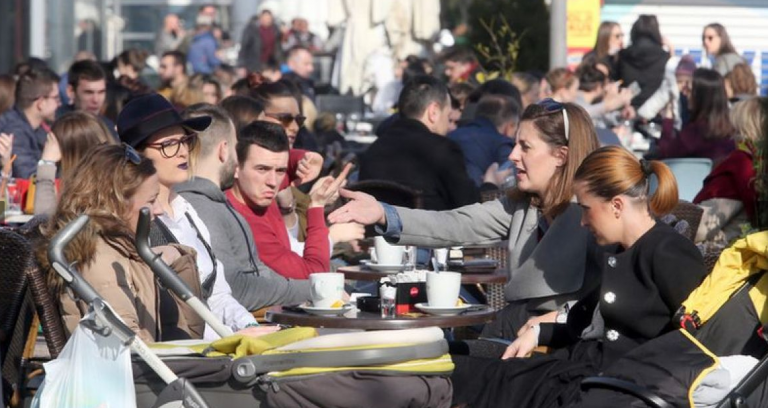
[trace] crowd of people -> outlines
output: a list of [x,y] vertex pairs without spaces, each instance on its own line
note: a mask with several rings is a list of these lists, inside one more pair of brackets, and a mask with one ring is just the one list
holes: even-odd
[[[637,347],[673,329],[676,310],[709,273],[695,244],[723,248],[759,224],[759,145],[764,144],[768,103],[760,96],[750,67],[735,51],[724,26],[714,23],[703,28],[702,40],[714,68],[698,67],[690,56],[676,57],[653,15],[642,15],[631,28],[629,47],[617,22],[602,22],[595,46],[576,69],[556,68],[546,73],[522,72],[492,80],[470,48],[454,47],[432,59],[410,56],[395,66],[396,81],[378,90],[368,109],[382,116],[373,144],[353,159],[341,154],[348,145],[335,112],[318,112],[313,102],[326,88],[314,85],[312,57],[323,45],[300,17],[294,20],[289,32],[279,31],[269,10],[259,13],[244,30],[237,67],[224,66],[216,53],[223,38],[208,7],[201,7],[193,34],[186,34],[175,15],[167,16],[156,46],[161,84],[153,90],[142,77],[148,52],[130,48],[107,64],[82,53],[61,77],[34,57],[18,65],[14,74],[0,77],[0,177],[30,180],[26,207],[48,220],[42,224],[38,261],[47,269],[46,241],[80,214],[89,214],[92,221],[69,248],[66,256],[140,337],[147,341],[218,337],[187,306],[165,292],[139,257],[133,244],[140,209],[152,209],[151,245],[232,331],[257,336],[276,329],[259,325],[252,313],[269,306],[298,304],[310,299],[309,274],[331,271],[340,246],[356,252],[368,225],[392,243],[430,248],[506,243],[508,280],[504,292],[507,304],[481,334],[512,342],[484,359],[472,354],[472,343],[452,344],[454,403],[469,406],[565,406],[580,401],[579,379],[599,372]],[[659,158],[707,157],[715,164],[694,201],[705,210],[693,242],[659,220],[679,204],[675,176]],[[628,122],[636,123],[630,134],[657,122],[662,131],[642,160],[623,145]],[[419,196],[410,206],[391,196],[373,196],[347,187],[355,182],[384,181],[398,185]],[[51,276],[50,285],[60,296],[60,310],[70,332],[87,309],[64,293],[62,281]],[[525,358],[539,344],[557,349],[544,357]],[[480,203],[484,191],[496,191],[501,198]]]

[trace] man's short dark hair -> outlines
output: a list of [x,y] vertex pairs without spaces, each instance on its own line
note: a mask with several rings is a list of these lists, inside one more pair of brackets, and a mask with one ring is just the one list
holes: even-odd
[[172,58],[175,65],[181,65],[184,69],[183,71],[186,75],[186,55],[179,51],[174,50],[172,51],[168,51],[162,54],[162,58],[168,57]]
[[273,123],[262,121],[255,121],[241,129],[236,147],[236,152],[238,161],[241,167],[245,163],[251,145],[255,145],[275,153],[289,152],[289,143],[288,138],[282,126]]
[[404,87],[399,98],[398,107],[400,114],[404,117],[414,119],[420,119],[431,102],[436,102],[443,109],[448,102],[449,92],[447,86],[441,81],[431,76],[425,75],[420,75],[410,80]]
[[56,85],[59,81],[58,74],[47,68],[41,69],[30,69],[20,76],[17,82],[15,92],[15,102],[18,107],[23,110],[31,106],[37,99],[48,95],[51,91],[51,87]]
[[451,61],[463,63],[473,63],[477,62],[477,58],[474,52],[469,48],[461,46],[455,46],[445,50],[441,56],[439,60],[444,63],[448,61]]
[[106,73],[98,62],[90,60],[82,60],[72,64],[68,72],[68,83],[72,88],[76,90],[80,80],[84,80],[90,82],[102,80],[106,80]]
[[513,84],[506,80],[497,78],[497,79],[490,80],[485,82],[476,88],[468,97],[468,102],[475,103],[479,101],[483,96],[490,95],[503,95],[512,97],[513,99],[517,101],[519,106],[522,106],[522,99],[519,90]]
[[589,92],[596,90],[600,86],[604,85],[606,78],[605,74],[594,65],[582,65],[577,71],[579,79],[579,90]]
[[18,77],[31,70],[43,70],[49,68],[46,62],[40,58],[34,57],[30,57],[24,61],[17,64],[14,69],[14,76]]
[[486,95],[480,99],[477,105],[475,113],[476,117],[481,117],[490,120],[497,128],[511,121],[517,122],[520,114],[520,107],[516,101],[512,97],[504,95]]
[[200,148],[196,153],[203,158],[207,157],[213,153],[216,146],[223,141],[228,141],[230,133],[233,130],[234,126],[228,114],[223,108],[213,105],[205,103],[200,103],[189,106],[182,113],[182,117],[186,119],[206,116],[211,117],[211,123],[207,129],[198,133],[198,141]]
[[241,129],[256,119],[264,109],[263,105],[255,99],[248,96],[233,95],[226,98],[220,102],[220,106],[228,113],[234,124],[238,135],[240,134]]

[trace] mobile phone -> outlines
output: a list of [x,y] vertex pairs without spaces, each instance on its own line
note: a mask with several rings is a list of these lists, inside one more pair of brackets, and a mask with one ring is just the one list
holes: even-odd
[[637,81],[633,81],[628,87],[628,88],[631,92],[633,98],[640,94],[641,92],[641,88]]

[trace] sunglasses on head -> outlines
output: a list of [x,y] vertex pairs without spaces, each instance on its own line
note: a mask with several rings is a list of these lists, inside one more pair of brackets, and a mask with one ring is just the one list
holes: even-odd
[[569,141],[569,120],[568,116],[567,111],[562,103],[558,102],[551,98],[547,98],[541,101],[537,104],[550,113],[559,112],[563,113],[564,126],[565,132],[565,137],[566,141]]
[[299,114],[295,115],[295,116],[289,113],[263,113],[268,117],[278,120],[284,127],[290,126],[291,122],[295,121],[298,126],[301,127],[303,126],[306,120],[305,116]]
[[129,162],[135,165],[139,165],[142,159],[139,153],[131,146],[125,143],[122,144],[124,151],[124,159]]

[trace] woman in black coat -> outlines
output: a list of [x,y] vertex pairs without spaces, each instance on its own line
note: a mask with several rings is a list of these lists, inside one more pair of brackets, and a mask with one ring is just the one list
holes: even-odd
[[669,53],[662,48],[662,40],[656,16],[652,15],[641,15],[633,25],[630,33],[631,45],[619,52],[617,79],[622,80],[623,86],[628,86],[636,81],[640,87],[640,92],[632,101],[632,107],[639,108],[659,88],[664,78],[665,68],[667,62],[670,57]]
[[[669,212],[677,203],[677,186],[671,171],[661,162],[638,161],[632,154],[620,147],[609,146],[597,150],[585,159],[575,175],[574,190],[583,212],[582,222],[595,236],[599,244],[618,244],[625,250],[604,257],[602,285],[576,304],[563,324],[551,323],[532,324],[506,349],[502,360],[454,356],[456,368],[452,377],[454,388],[454,404],[476,407],[561,407],[579,402],[579,383],[584,377],[595,375],[621,356],[645,342],[675,328],[674,315],[689,293],[700,284],[706,273],[701,255],[693,243],[665,224],[656,221],[655,216]],[[539,344],[556,348],[551,354],[523,359]],[[659,186],[652,198],[648,196],[649,178],[653,173],[659,179]]]

